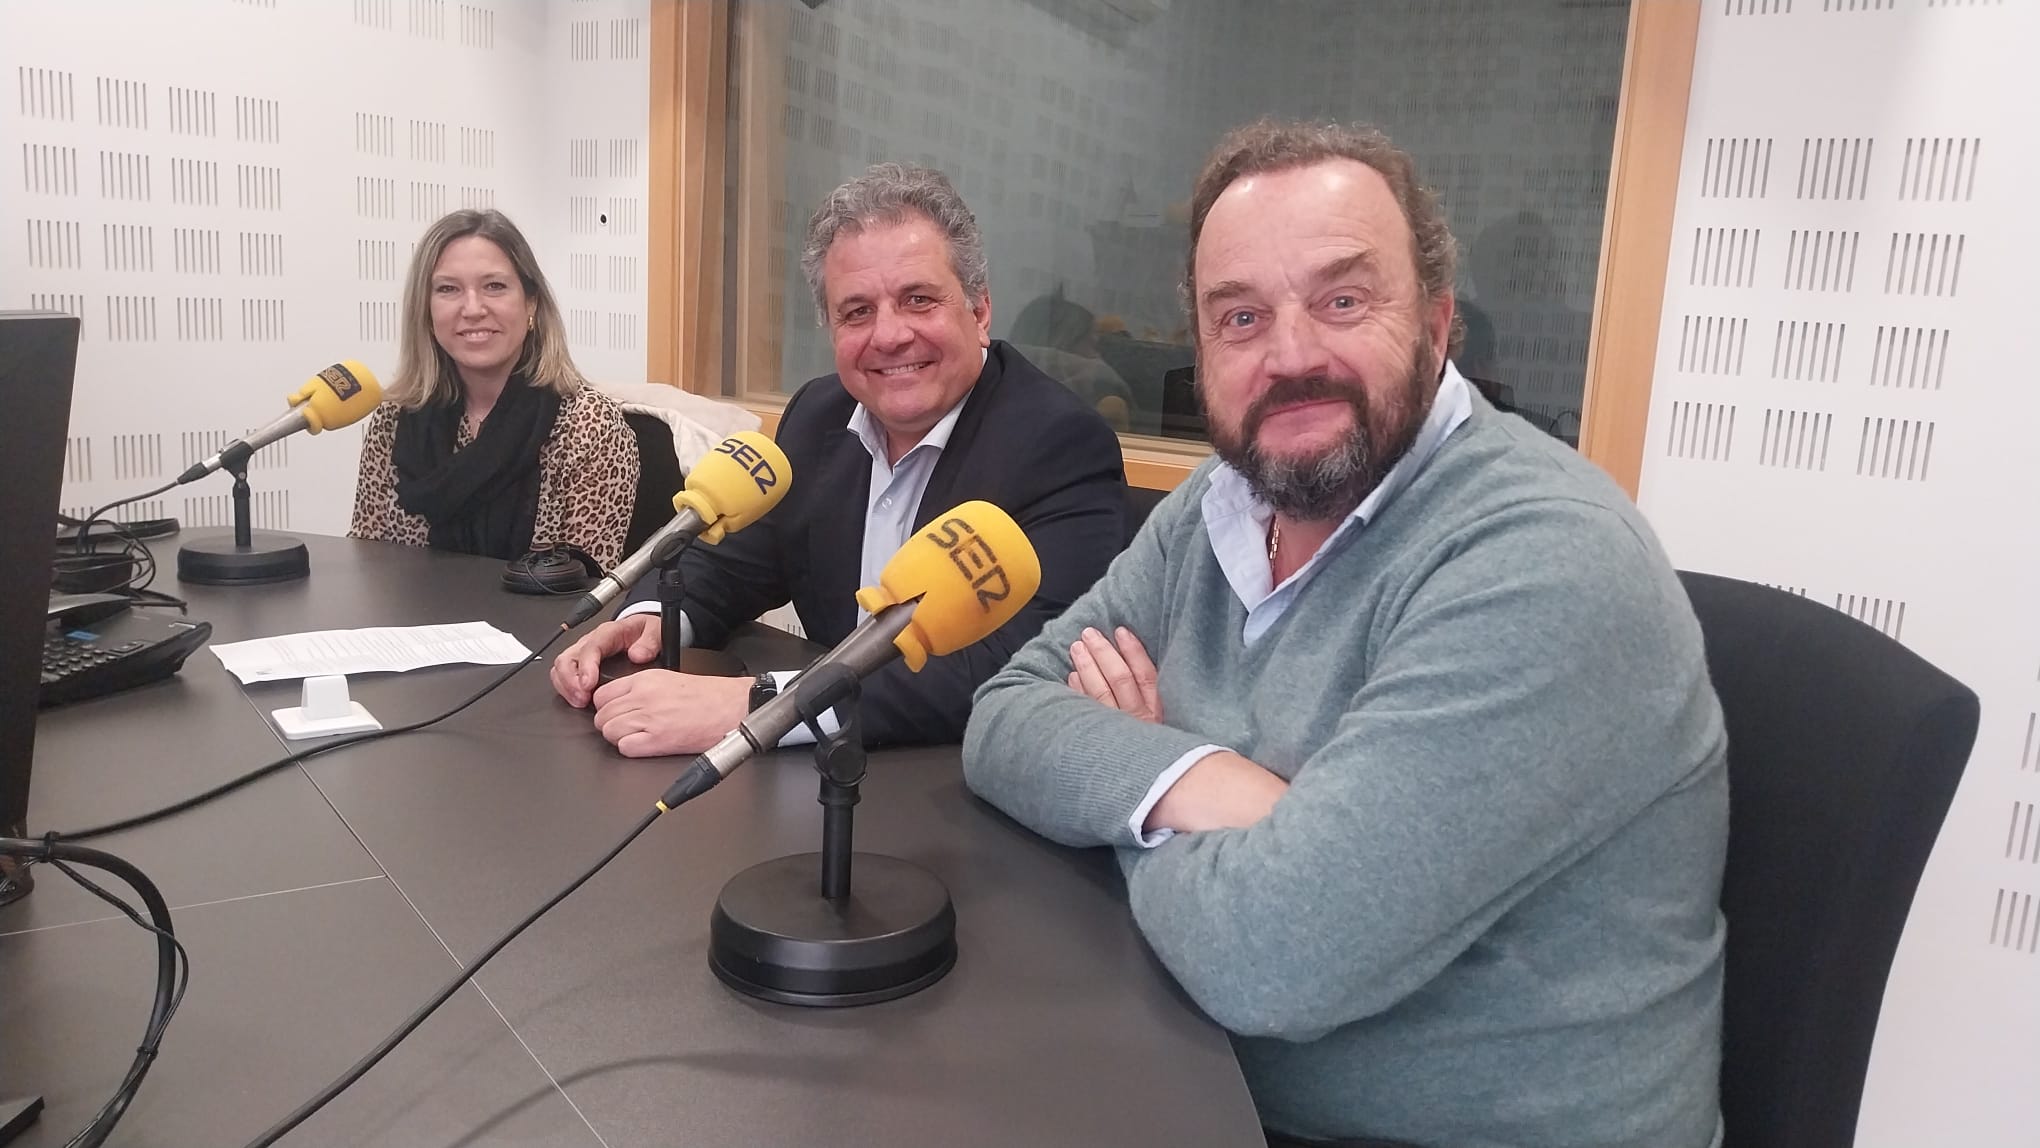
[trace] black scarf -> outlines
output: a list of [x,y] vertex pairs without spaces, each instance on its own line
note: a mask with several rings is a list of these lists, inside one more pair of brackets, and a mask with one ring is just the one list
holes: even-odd
[[454,444],[464,412],[463,403],[435,404],[399,415],[393,448],[397,501],[406,511],[427,518],[431,547],[505,559],[517,558],[528,552],[533,536],[540,481],[540,453],[554,427],[561,399],[550,389],[530,385],[520,374],[512,376],[472,442],[456,452]]

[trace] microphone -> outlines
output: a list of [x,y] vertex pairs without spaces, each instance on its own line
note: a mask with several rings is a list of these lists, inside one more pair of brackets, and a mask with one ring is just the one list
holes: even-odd
[[301,430],[316,434],[324,430],[347,426],[367,416],[382,400],[382,390],[374,374],[361,362],[348,360],[322,370],[287,398],[292,409],[269,425],[234,442],[178,475],[177,486],[192,482],[223,468],[238,468],[258,449]]
[[811,679],[828,688],[842,677],[818,671],[839,666],[861,680],[897,657],[918,673],[929,657],[950,654],[984,639],[1014,617],[1040,587],[1040,562],[1022,530],[1005,511],[985,501],[970,501],[940,515],[916,533],[889,559],[877,586],[858,590],[857,601],[871,617],[692,763],[657,804],[663,812],[705,792],[757,753],[770,748],[799,723],[803,688]]
[[747,430],[727,437],[695,465],[687,476],[684,489],[672,498],[677,515],[597,583],[575,606],[563,628],[570,629],[587,620],[637,582],[650,569],[668,564],[696,537],[713,546],[728,533],[742,530],[764,516],[784,497],[790,485],[790,466],[785,455],[768,436]]

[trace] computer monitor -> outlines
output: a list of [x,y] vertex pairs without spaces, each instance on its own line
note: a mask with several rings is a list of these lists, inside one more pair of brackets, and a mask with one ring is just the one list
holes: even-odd
[[[0,544],[8,551],[0,561],[0,837],[25,836],[43,645],[80,327],[79,318],[50,312],[0,311]],[[26,892],[26,877],[0,858],[0,903]]]

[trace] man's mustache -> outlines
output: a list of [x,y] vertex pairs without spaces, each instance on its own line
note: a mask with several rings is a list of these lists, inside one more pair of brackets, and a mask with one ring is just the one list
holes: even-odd
[[1339,379],[1321,374],[1281,379],[1275,382],[1250,405],[1242,428],[1251,431],[1269,415],[1282,408],[1305,403],[1338,400],[1348,402],[1361,412],[1368,410],[1368,400],[1364,387],[1357,382]]

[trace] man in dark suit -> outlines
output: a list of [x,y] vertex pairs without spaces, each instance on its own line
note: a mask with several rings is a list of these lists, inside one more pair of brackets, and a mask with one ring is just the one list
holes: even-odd
[[[866,739],[874,744],[959,741],[976,687],[1098,578],[1125,542],[1126,496],[1118,438],[1102,418],[1004,342],[991,340],[985,257],[976,221],[944,176],[928,169],[881,163],[832,192],[810,222],[802,266],[832,339],[837,373],[807,382],[785,407],[775,438],[792,465],[792,488],[774,512],[717,546],[691,546],[681,558],[687,645],[719,646],[735,625],[791,601],[810,639],[834,646],[861,621],[855,590],[874,583],[887,558],[917,529],[957,503],[981,498],[1006,510],[1026,532],[1040,559],[1043,581],[1033,601],[1005,626],[977,645],[931,661],[916,675],[896,661],[866,681],[861,709]],[[601,660],[621,652],[640,664],[656,658],[662,632],[649,577],[615,621],[604,623],[555,659],[553,686],[571,705],[594,705],[597,728],[627,756],[699,752],[738,724],[754,703],[790,678],[718,678],[649,669],[598,687]]]

